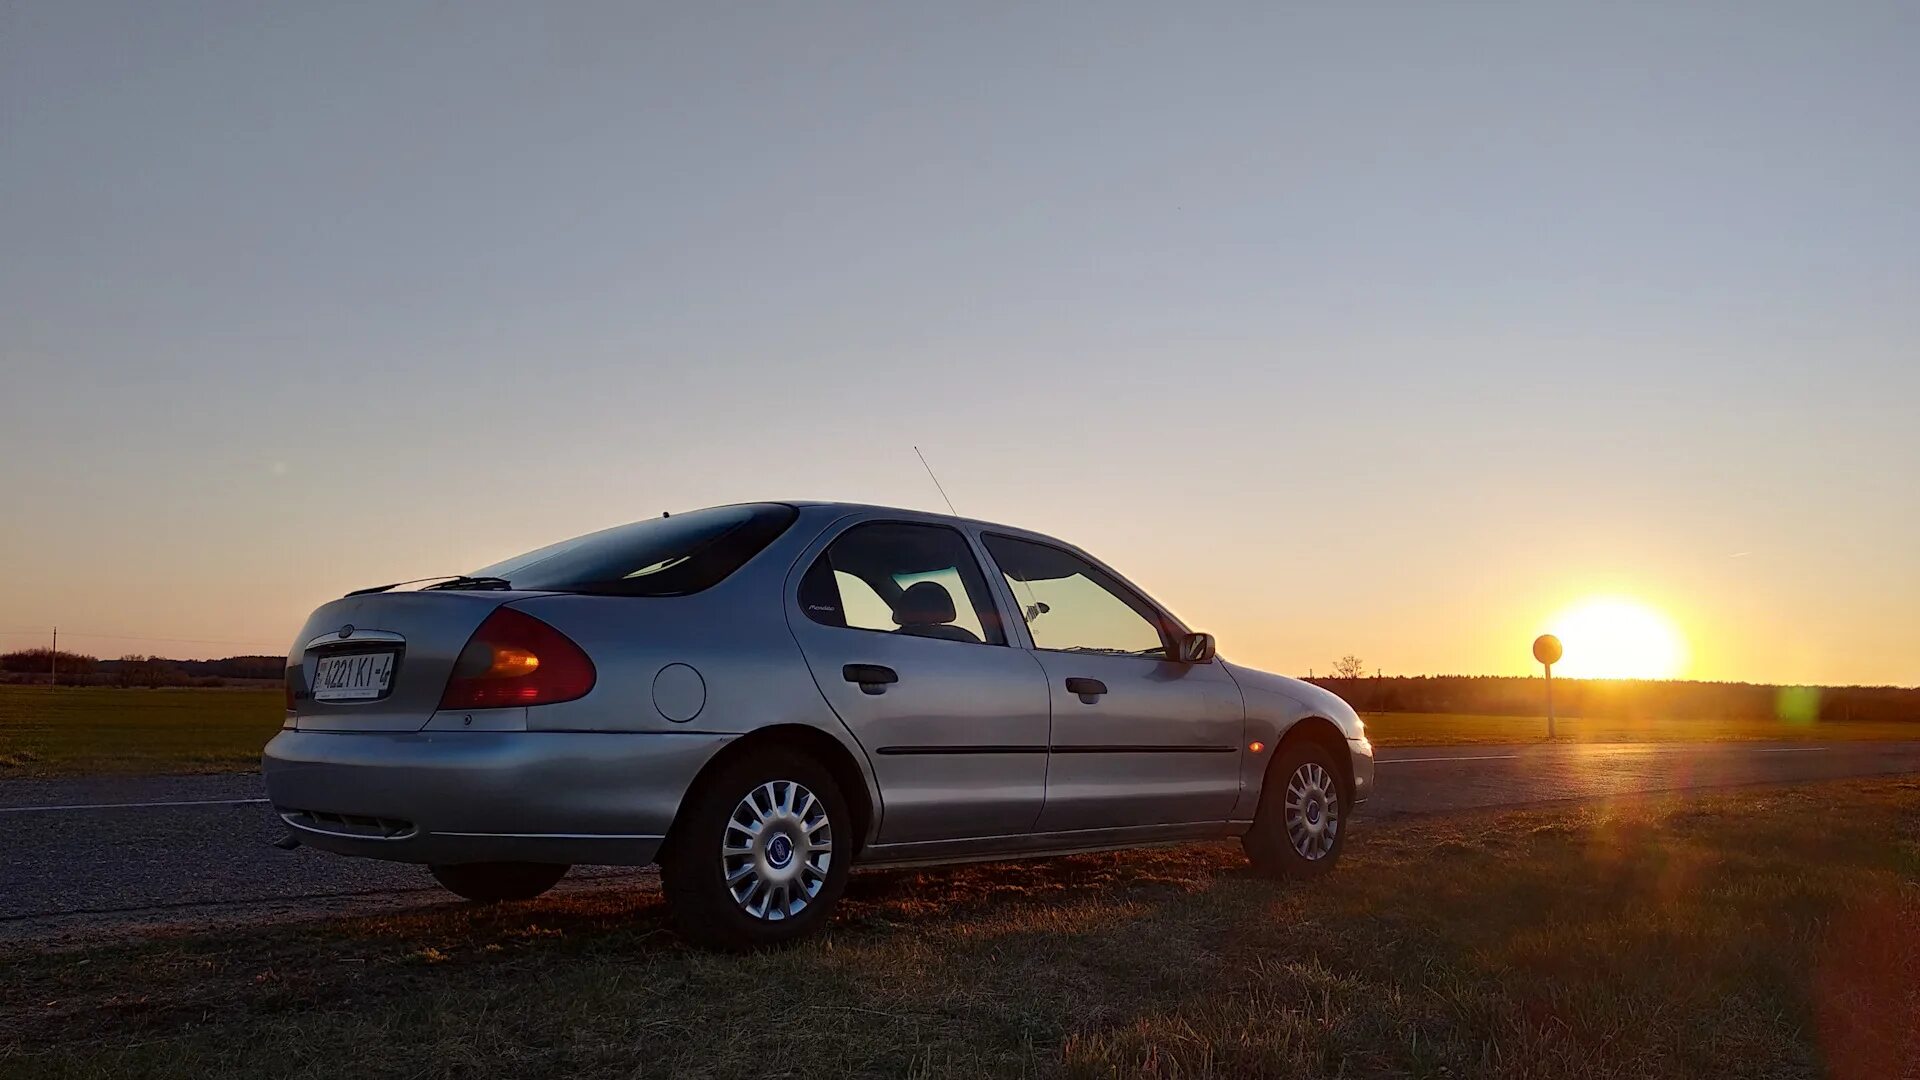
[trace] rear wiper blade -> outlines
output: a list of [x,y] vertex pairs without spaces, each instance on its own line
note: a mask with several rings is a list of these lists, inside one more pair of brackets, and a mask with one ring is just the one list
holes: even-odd
[[493,576],[476,576],[460,575],[437,584],[427,586],[421,591],[444,590],[494,590],[499,591],[512,589],[509,579]]
[[351,596],[378,594],[406,585],[429,581],[440,582],[427,589],[454,589],[505,590],[511,588],[510,583],[505,579],[497,577],[478,577],[463,575],[441,575],[352,590],[344,595]]

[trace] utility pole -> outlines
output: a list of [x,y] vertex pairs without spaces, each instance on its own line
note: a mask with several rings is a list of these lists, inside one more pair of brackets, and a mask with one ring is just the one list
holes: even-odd
[[57,685],[57,625],[52,628],[52,647],[50,651],[50,685]]

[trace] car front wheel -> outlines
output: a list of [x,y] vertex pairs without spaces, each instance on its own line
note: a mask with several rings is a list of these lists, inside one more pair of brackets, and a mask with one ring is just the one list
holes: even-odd
[[660,860],[663,891],[678,929],[691,940],[707,947],[734,950],[781,944],[813,933],[826,923],[845,885],[853,842],[850,816],[844,798],[827,768],[801,753],[749,753],[723,765],[691,793]]
[[1253,825],[1242,838],[1243,847],[1256,872],[1276,878],[1305,879],[1319,876],[1334,868],[1343,847],[1351,804],[1330,749],[1305,739],[1284,744],[1266,779]]

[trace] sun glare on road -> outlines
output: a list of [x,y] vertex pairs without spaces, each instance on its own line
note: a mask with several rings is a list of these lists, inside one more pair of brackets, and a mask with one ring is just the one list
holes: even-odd
[[1556,614],[1547,625],[1547,631],[1558,636],[1565,647],[1564,659],[1556,665],[1553,673],[1569,677],[1666,679],[1679,676],[1687,666],[1688,652],[1685,639],[1671,619],[1653,607],[1636,600],[1618,597],[1596,597],[1583,600]]

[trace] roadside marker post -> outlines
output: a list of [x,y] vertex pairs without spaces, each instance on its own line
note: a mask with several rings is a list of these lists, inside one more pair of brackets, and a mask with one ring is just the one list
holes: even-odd
[[1555,722],[1552,694],[1552,666],[1563,657],[1563,648],[1559,639],[1550,633],[1538,637],[1533,644],[1533,655],[1538,662],[1542,663],[1545,669],[1547,733],[1549,739],[1556,737]]

